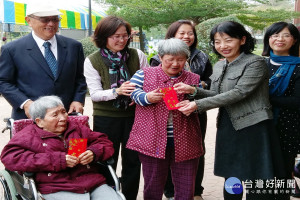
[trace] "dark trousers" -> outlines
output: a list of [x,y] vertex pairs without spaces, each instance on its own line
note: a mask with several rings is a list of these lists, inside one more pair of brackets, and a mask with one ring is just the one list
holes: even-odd
[[[114,117],[94,116],[94,131],[101,132],[107,134],[109,139],[113,142],[115,152],[113,156],[115,162],[113,167],[116,168],[118,161],[120,145],[121,145],[121,153],[122,163],[121,179],[120,179],[122,191],[125,196],[127,200],[136,200],[138,192],[139,187],[140,173],[140,167],[141,165],[138,156],[137,152],[126,148],[126,146],[132,126],[134,122],[134,117]],[[107,179],[108,184],[112,184],[111,180]]]
[[[199,158],[199,163],[198,167],[197,172],[195,183],[195,189],[194,196],[198,196],[202,195],[204,189],[202,185],[202,184],[204,173],[205,160],[204,155]],[[200,123],[201,132],[202,136],[202,144],[205,151],[205,143],[204,143],[206,131],[207,123],[207,114],[206,112],[198,115]],[[167,181],[165,185],[164,192],[164,193],[167,198],[174,197],[174,187],[171,176],[171,172],[169,169]]]

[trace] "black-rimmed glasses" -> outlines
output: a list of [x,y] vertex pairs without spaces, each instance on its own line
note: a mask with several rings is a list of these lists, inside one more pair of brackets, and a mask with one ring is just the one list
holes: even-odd
[[53,17],[39,17],[32,15],[28,16],[35,19],[36,19],[43,23],[49,23],[51,21],[55,23],[58,23],[61,19],[62,18],[57,16]]

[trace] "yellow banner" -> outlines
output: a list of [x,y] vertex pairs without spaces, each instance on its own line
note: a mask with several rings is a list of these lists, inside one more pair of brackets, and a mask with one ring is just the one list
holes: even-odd
[[76,29],[82,29],[81,26],[81,20],[80,13],[76,12],[74,12],[75,14],[75,25]]
[[68,28],[67,18],[66,11],[66,10],[58,10],[62,13],[64,14],[61,15],[61,19],[62,17],[60,24],[61,22],[61,28]]
[[15,10],[15,22],[16,24],[25,25],[25,13],[24,4],[22,3],[18,3],[14,2]]
[[95,29],[97,25],[96,16],[92,15],[92,25],[93,29]]

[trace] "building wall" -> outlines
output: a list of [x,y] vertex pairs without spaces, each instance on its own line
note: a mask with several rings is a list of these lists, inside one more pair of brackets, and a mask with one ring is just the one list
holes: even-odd
[[77,40],[80,40],[84,38],[88,37],[88,30],[82,30],[66,29],[60,29],[59,33],[64,36]]

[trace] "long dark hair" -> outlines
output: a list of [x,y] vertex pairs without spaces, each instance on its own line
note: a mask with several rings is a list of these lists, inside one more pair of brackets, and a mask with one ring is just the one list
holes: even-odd
[[300,38],[298,29],[293,25],[293,24],[285,22],[279,22],[272,24],[268,29],[267,27],[266,33],[265,33],[263,42],[264,44],[262,55],[265,56],[270,56],[270,52],[271,48],[269,44],[269,39],[273,34],[277,34],[283,30],[284,28],[288,28],[288,29],[290,33],[293,37],[296,42],[295,43],[289,50],[289,54],[293,56],[299,56],[299,45],[300,43],[299,36]]
[[193,43],[190,47],[190,49],[196,48],[198,43],[198,42],[195,26],[193,22],[189,20],[179,20],[171,24],[168,28],[166,35],[165,34],[165,39],[167,39],[174,38],[177,32],[181,25],[186,24],[191,26],[194,34],[194,38],[195,38]]
[[252,35],[246,30],[244,26],[237,22],[231,21],[226,21],[217,25],[211,30],[210,35],[210,43],[213,49],[214,53],[215,53],[220,56],[221,56],[217,51],[215,48],[214,43],[214,37],[216,33],[220,33],[220,34],[224,33],[228,35],[233,38],[242,39],[245,35],[246,39],[245,44],[241,45],[240,50],[241,54],[243,51],[246,55],[247,54],[251,53],[254,49],[256,41],[256,39],[252,37]]

